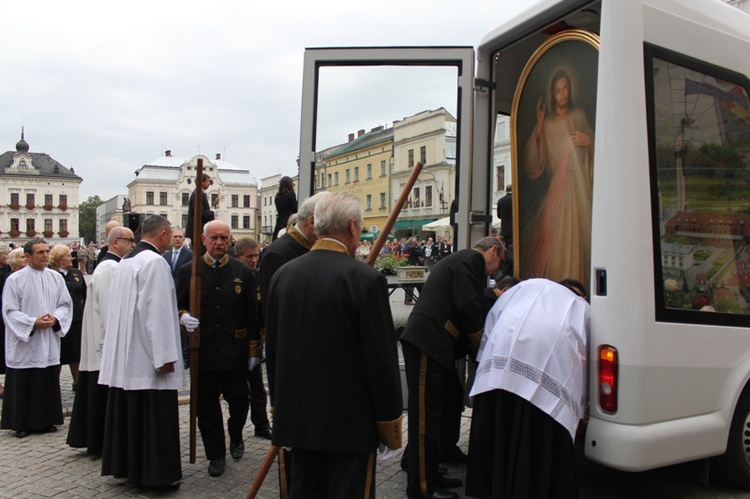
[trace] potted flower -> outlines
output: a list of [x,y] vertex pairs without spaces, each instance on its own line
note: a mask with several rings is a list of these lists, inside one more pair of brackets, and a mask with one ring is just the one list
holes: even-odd
[[36,206],[32,203],[28,203],[24,206],[29,210],[31,210],[35,209]]
[[16,203],[10,203],[9,206],[11,210],[18,210],[20,208],[20,204]]
[[30,229],[26,231],[26,236],[32,238],[30,237],[34,237],[36,234],[36,232],[35,231]]
[[53,206],[48,204],[46,204],[42,206],[45,211],[51,211],[53,208]]
[[46,238],[51,238],[54,234],[54,232],[50,230],[51,231],[43,231],[43,236]]
[[63,238],[68,237],[69,233],[67,230],[63,230],[59,232],[59,236]]
[[9,233],[10,237],[19,237],[21,233],[19,230],[11,230]]
[[408,261],[406,258],[400,258],[390,255],[379,255],[375,261],[374,268],[385,275],[397,275],[397,271],[398,267],[405,266]]
[[65,211],[66,211],[68,207],[67,204],[60,204],[59,207],[60,210]]

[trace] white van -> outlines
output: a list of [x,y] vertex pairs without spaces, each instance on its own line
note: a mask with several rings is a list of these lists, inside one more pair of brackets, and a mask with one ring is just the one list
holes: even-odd
[[733,481],[750,489],[750,149],[750,16],[717,0],[547,0],[505,21],[500,7],[497,15],[500,26],[486,36],[478,47],[442,47],[307,49],[305,63],[299,185],[301,199],[314,190],[318,75],[327,66],[445,66],[456,68],[458,144],[455,194],[458,201],[456,243],[459,248],[489,233],[496,183],[493,149],[498,115],[507,116],[510,122],[514,211],[515,272],[517,276],[576,277],[588,286],[592,310],[589,389],[590,417],[585,437],[586,457],[621,470],[637,471],[720,455],[725,473]]

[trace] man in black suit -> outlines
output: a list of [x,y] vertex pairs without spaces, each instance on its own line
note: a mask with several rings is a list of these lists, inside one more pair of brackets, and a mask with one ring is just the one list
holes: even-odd
[[[209,463],[208,472],[212,477],[224,474],[226,447],[222,411],[219,397],[223,396],[229,407],[228,431],[230,438],[230,454],[235,459],[240,459],[244,452],[243,430],[247,417],[249,405],[247,381],[247,371],[256,367],[262,355],[257,316],[257,293],[251,270],[247,265],[227,254],[231,237],[229,225],[221,220],[207,223],[202,239],[207,251],[201,260],[201,314],[197,414],[199,427]],[[198,320],[189,315],[191,264],[185,264],[178,271],[177,300],[181,323],[190,333],[198,327]]]
[[407,496],[440,499],[454,499],[459,495],[445,489],[462,485],[459,480],[440,477],[438,471],[441,419],[446,402],[446,395],[456,378],[455,359],[466,355],[468,349],[476,353],[482,335],[484,320],[482,307],[483,291],[486,286],[486,277],[497,271],[503,256],[502,242],[496,238],[486,237],[478,240],[473,249],[462,250],[444,258],[434,267],[422,290],[401,337],[409,396],[408,461]]
[[507,250],[507,254],[502,266],[503,273],[510,276],[513,272],[513,219],[512,212],[513,208],[512,195],[512,184],[506,185],[506,194],[497,201],[497,215],[501,222],[501,229],[500,234],[504,241]]
[[402,406],[398,360],[385,276],[353,258],[359,242],[363,212],[360,200],[349,192],[335,192],[319,201],[315,210],[315,231],[318,237],[310,252],[288,263],[276,272],[271,282],[266,319],[269,384],[274,410],[274,445],[293,448],[291,498],[375,497],[375,452],[380,441],[393,450],[401,447],[401,418]]
[[[204,226],[207,222],[214,220],[214,214],[210,207],[208,197],[206,191],[211,183],[210,176],[204,173],[202,177],[201,191],[196,187],[189,199],[186,232],[186,236],[192,239],[194,230],[194,199],[196,192],[200,192],[202,199],[201,224],[201,234]],[[193,246],[197,246],[199,241],[192,241]]]

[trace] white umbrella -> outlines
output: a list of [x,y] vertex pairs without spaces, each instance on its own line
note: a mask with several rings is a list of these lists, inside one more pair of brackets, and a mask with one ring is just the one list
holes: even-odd
[[437,229],[451,229],[450,221],[450,217],[444,217],[422,226],[422,229],[426,231],[433,231]]

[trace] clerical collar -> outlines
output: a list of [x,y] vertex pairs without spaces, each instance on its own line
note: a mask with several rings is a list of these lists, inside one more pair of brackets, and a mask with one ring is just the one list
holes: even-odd
[[324,250],[337,252],[344,253],[349,256],[351,256],[347,247],[341,242],[335,239],[331,238],[320,238],[312,245],[311,251],[320,250]]

